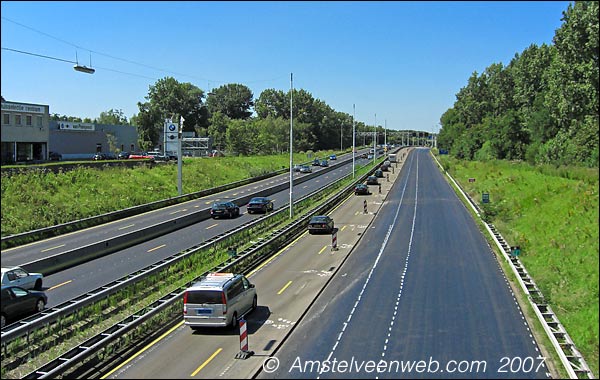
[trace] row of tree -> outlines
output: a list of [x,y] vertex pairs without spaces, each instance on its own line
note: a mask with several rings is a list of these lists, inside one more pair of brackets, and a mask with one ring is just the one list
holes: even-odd
[[504,159],[526,160],[532,164],[549,163],[557,165],[574,164],[598,167],[599,147],[599,98],[598,31],[599,2],[579,1],[569,5],[563,15],[561,27],[556,30],[552,45],[531,45],[520,54],[516,54],[507,67],[499,63],[491,64],[480,76],[475,71],[470,77],[466,86],[457,93],[455,104],[440,117],[441,128],[438,139],[438,147],[447,149],[459,158],[484,160],[493,158]]

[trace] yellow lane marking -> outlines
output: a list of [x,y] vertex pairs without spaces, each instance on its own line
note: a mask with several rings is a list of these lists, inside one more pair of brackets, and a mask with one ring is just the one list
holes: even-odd
[[320,255],[327,247],[328,246],[324,246],[318,253]]
[[209,229],[217,226],[218,224],[219,223],[215,224],[214,224],[210,226],[206,227],[206,229]]
[[282,294],[292,282],[293,281],[289,281],[277,294],[278,295]]
[[208,364],[217,355],[222,351],[222,348],[220,348],[214,352],[208,359],[191,374],[192,378],[194,376]]
[[277,253],[274,255],[269,259],[255,269],[249,273],[247,277],[250,277],[259,270],[277,257],[282,253],[286,251],[289,247],[296,243],[299,239],[305,236],[308,232],[306,231],[293,241],[287,245]]
[[206,201],[205,204],[210,204],[213,202],[211,201]]
[[72,280],[71,280],[64,282],[51,287],[48,289],[47,290],[49,291],[59,287],[67,284],[72,282]]
[[129,228],[134,226],[136,224],[129,224],[131,225],[124,226],[119,228],[118,230],[121,230]]
[[341,229],[340,231],[343,231],[347,226],[348,225],[344,225]]
[[175,330],[184,324],[183,320],[176,325],[146,346],[141,350],[125,361],[108,373],[101,377],[101,379],[105,379],[118,370],[122,367],[126,365],[131,361],[148,349],[170,334]]
[[60,245],[53,247],[42,250],[40,251],[43,252],[44,252],[52,250],[66,246],[64,245],[66,244],[61,244],[63,245]]
[[147,251],[147,252],[151,252],[164,247],[167,245],[165,244],[158,246]]

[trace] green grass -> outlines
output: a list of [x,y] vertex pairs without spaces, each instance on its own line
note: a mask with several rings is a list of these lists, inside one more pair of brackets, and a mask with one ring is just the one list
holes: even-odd
[[[131,168],[115,167],[93,168],[81,167],[55,174],[40,170],[31,170],[23,174],[2,175],[1,188],[1,235],[6,236],[73,221],[151,202],[178,196],[177,181],[178,171],[176,162],[169,164]],[[246,157],[185,158],[182,167],[182,182],[183,194],[192,193],[289,167],[289,154]],[[294,153],[294,164],[309,161],[308,153]],[[326,151],[311,154],[312,156],[325,157],[338,152]]]
[[[484,210],[484,217],[495,225],[511,246],[520,245],[521,251],[520,258],[596,376],[599,368],[599,285],[599,226],[598,169],[572,168],[555,168],[548,166],[533,167],[527,164],[502,161],[477,162],[460,161],[442,156],[442,164],[470,195]],[[489,193],[490,203],[486,205],[480,204],[483,192]],[[476,182],[469,182],[468,178],[474,178]]]

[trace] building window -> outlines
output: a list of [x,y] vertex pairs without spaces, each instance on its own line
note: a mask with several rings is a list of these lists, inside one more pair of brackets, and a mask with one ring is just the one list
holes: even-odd
[[6,125],[10,125],[10,115],[9,113],[5,113],[4,115],[3,113],[3,124]]
[[37,122],[37,126],[39,127],[43,127],[43,120],[42,116],[37,116],[36,118]]
[[22,116],[20,115],[15,115],[15,125],[20,126],[22,125]]
[[26,125],[28,126],[32,126],[32,116],[30,115],[26,115]]

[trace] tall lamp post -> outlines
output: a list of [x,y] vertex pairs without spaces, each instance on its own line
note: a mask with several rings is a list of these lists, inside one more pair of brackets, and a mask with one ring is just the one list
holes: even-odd
[[290,78],[290,86],[291,90],[290,91],[290,178],[289,207],[289,212],[290,220],[293,216],[293,73],[291,73]]
[[375,123],[374,130],[373,147],[373,163],[375,166],[376,154],[377,150],[376,149],[376,141],[377,135],[376,137],[377,132],[376,127],[377,129],[376,112],[375,114]]
[[184,119],[183,116],[180,116],[180,121],[178,137],[178,193],[180,197],[182,194],[182,136]]
[[355,104],[353,104],[353,120],[352,118],[353,124],[353,131],[352,150],[352,164],[353,180],[355,176],[355,154],[356,150],[355,139]]

